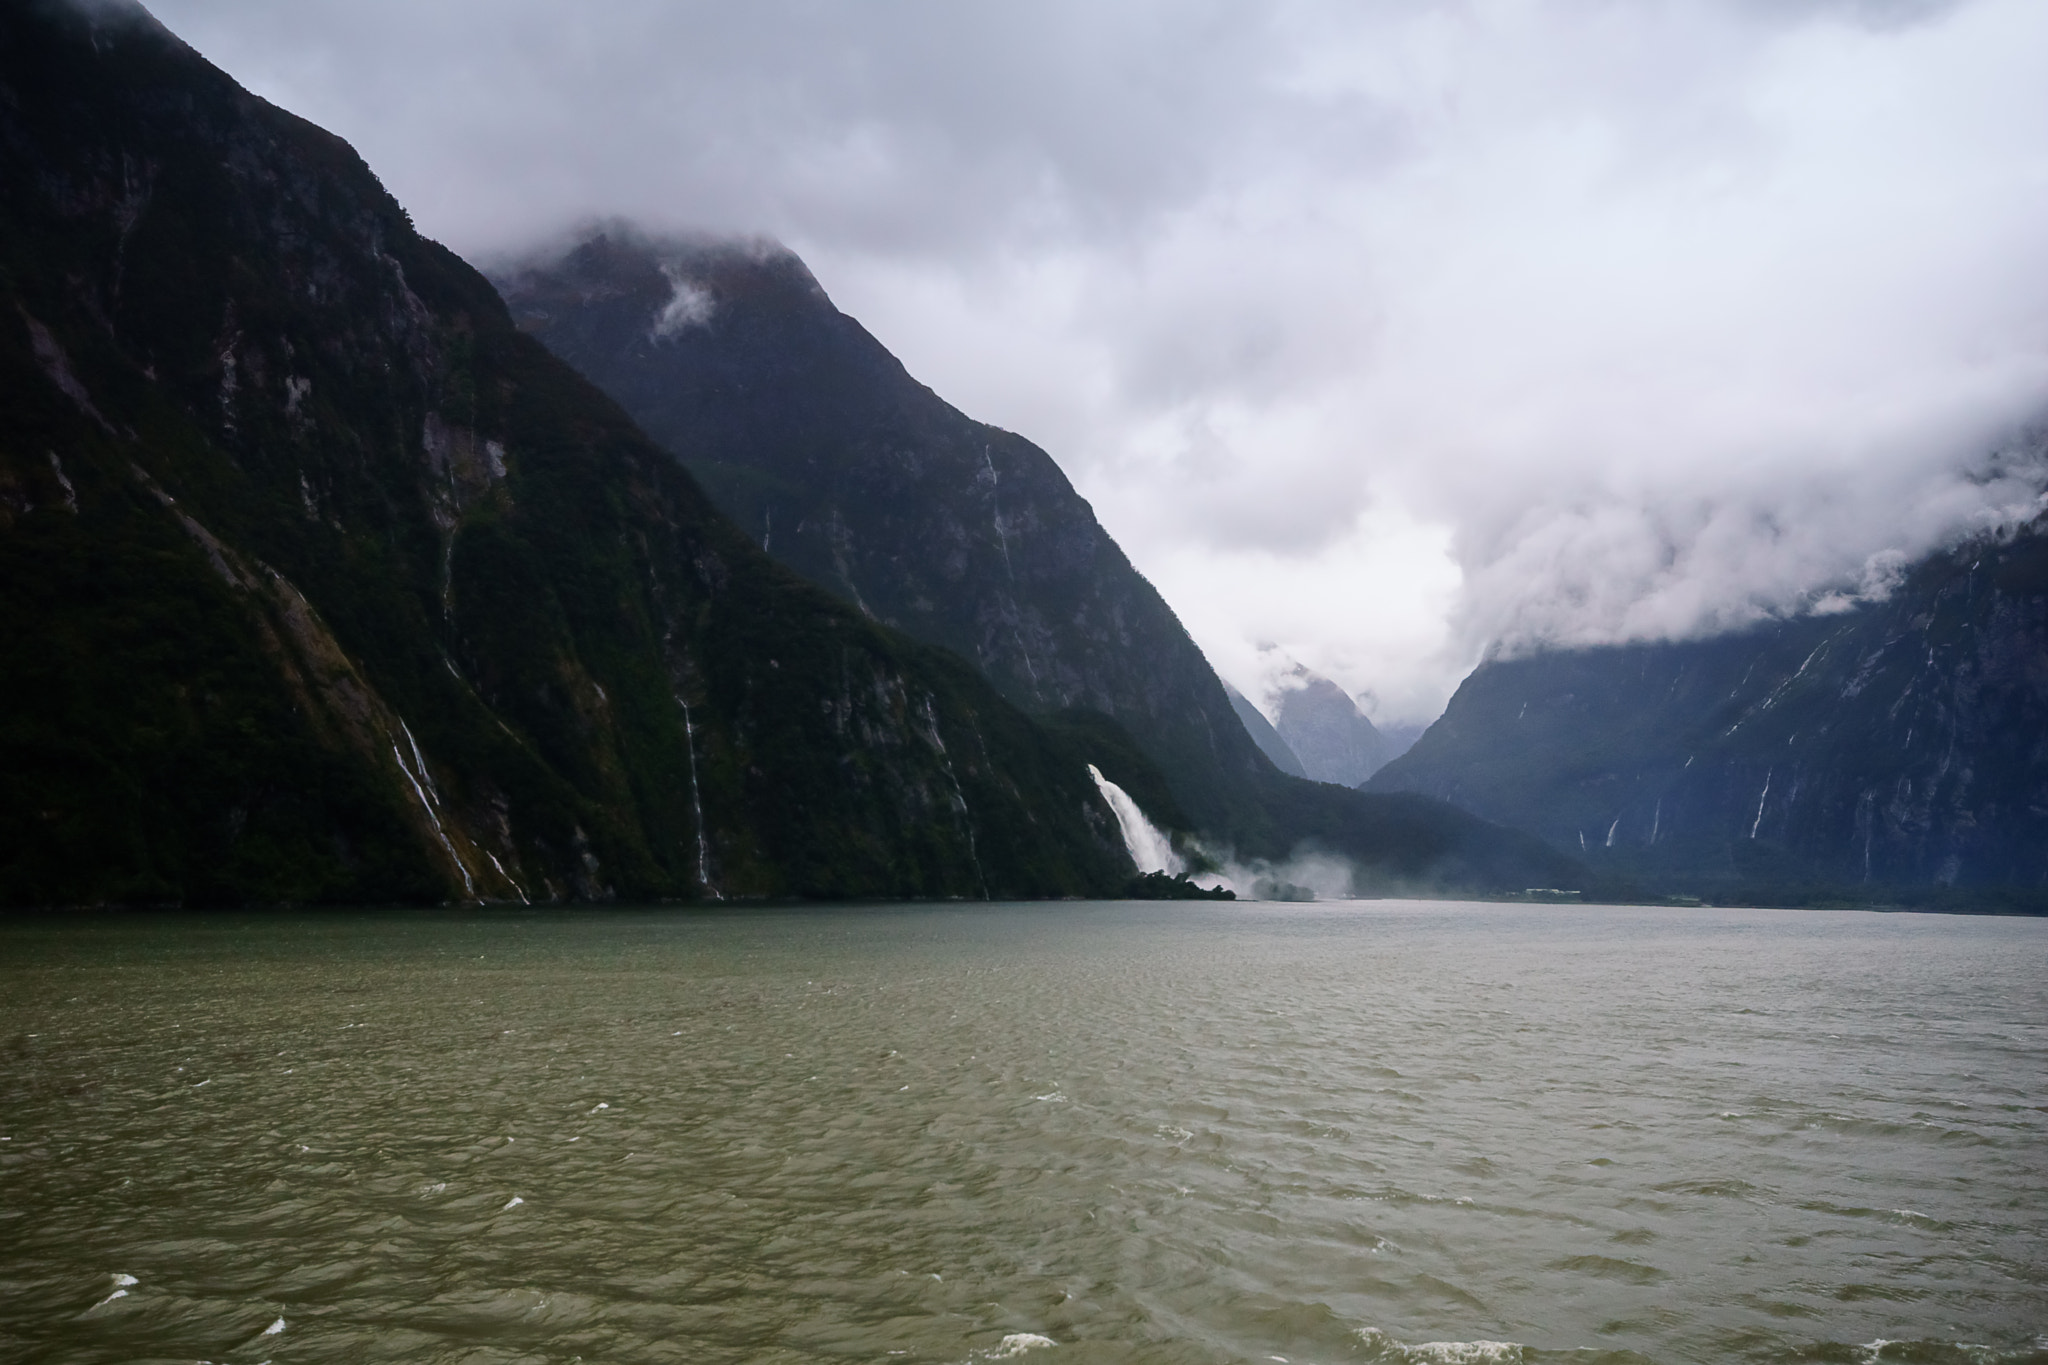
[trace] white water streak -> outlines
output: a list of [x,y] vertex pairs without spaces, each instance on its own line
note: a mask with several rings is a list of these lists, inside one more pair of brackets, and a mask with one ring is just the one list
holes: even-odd
[[1164,872],[1174,876],[1184,871],[1184,864],[1163,832],[1153,825],[1133,799],[1120,787],[1106,778],[1094,764],[1088,764],[1088,770],[1118,822],[1127,849],[1141,873]]
[[688,703],[678,695],[676,699],[684,714],[686,738],[697,839],[697,870],[699,883],[713,900],[723,900],[722,896],[711,882],[709,865],[708,842],[700,791],[694,743],[694,725]]
[[[395,743],[391,746],[394,759],[413,787],[437,837],[464,881],[466,895],[473,901],[476,897],[473,878],[446,832],[433,802],[429,797],[431,778],[427,778],[425,784],[407,768],[402,754]],[[420,757],[416,742],[413,746],[415,758]],[[426,772],[424,762],[420,761],[421,774]],[[405,737],[412,740],[408,729]]]
[[521,899],[522,905],[531,903],[522,887],[506,870],[495,854],[485,849],[485,855],[506,882],[510,884]]

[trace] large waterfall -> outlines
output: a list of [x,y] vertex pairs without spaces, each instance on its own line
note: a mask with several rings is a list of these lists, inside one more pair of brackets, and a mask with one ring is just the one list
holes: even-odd
[[1141,873],[1164,872],[1175,876],[1184,871],[1184,864],[1173,849],[1167,836],[1150,821],[1132,798],[1120,787],[1106,778],[1094,764],[1088,764],[1089,772],[1115,815],[1128,850]]

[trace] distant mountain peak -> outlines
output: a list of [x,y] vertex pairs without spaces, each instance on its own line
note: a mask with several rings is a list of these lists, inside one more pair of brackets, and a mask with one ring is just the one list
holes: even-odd
[[1397,750],[1357,705],[1356,701],[1332,680],[1298,663],[1278,677],[1273,695],[1274,728],[1300,760],[1310,779],[1355,787],[1396,756]]

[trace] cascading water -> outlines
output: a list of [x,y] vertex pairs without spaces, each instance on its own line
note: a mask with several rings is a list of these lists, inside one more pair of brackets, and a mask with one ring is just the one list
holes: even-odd
[[438,793],[417,743],[401,718],[400,727],[412,752],[417,773],[407,767],[403,756],[395,742],[391,746],[393,756],[401,772],[412,786],[437,838],[464,882],[467,897],[474,901],[476,894],[474,880],[470,871],[449,837],[438,813]]
[[1132,798],[1120,787],[1106,778],[1094,764],[1088,764],[1089,772],[1118,821],[1126,847],[1141,873],[1164,872],[1176,876],[1184,871],[1185,865],[1173,849],[1167,836],[1151,822]]
[[712,900],[723,900],[722,896],[711,881],[708,842],[699,786],[694,744],[694,726],[689,704],[678,694],[676,699],[683,712],[693,806],[697,837],[697,863],[698,883]]

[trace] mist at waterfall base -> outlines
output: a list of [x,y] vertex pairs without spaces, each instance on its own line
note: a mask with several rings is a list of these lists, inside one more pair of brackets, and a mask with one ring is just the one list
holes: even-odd
[[[1152,822],[1132,797],[1090,763],[1089,772],[1117,820],[1126,847],[1141,874],[1187,875],[1192,883],[1206,890],[1228,889],[1240,900],[1301,901],[1357,898],[1363,886],[1356,867],[1348,858],[1302,848],[1278,864],[1266,859],[1239,860],[1232,851],[1212,848],[1190,834],[1181,837],[1192,859],[1176,849],[1173,838]],[[1191,863],[1202,869],[1189,873]]]

